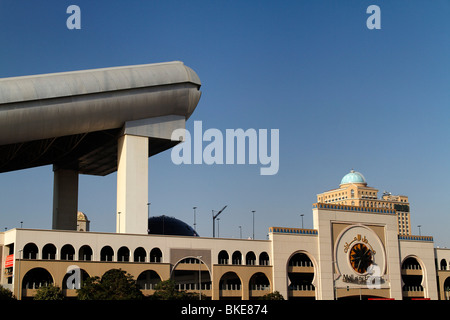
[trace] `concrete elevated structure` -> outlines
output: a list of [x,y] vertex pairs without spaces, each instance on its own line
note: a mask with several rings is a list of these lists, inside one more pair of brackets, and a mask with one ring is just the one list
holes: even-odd
[[148,172],[148,157],[173,147],[182,140],[172,141],[171,136],[174,129],[185,128],[185,123],[196,107],[201,95],[200,89],[201,83],[195,72],[181,62],[164,63],[119,67],[8,78],[0,79],[0,173],[45,165],[53,164],[54,178],[53,228],[63,230],[77,230],[78,174],[84,174],[104,176],[117,170],[117,232],[147,234]]

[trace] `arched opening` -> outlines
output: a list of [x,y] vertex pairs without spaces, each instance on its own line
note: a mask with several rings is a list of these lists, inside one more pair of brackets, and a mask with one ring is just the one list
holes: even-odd
[[246,254],[246,265],[255,265],[256,263],[256,254],[255,256],[254,252],[251,251]]
[[42,252],[42,259],[55,260],[56,258],[56,246],[50,243],[44,246]]
[[298,252],[291,256],[288,262],[288,299],[315,299],[315,287],[312,283],[314,279],[314,268],[313,264],[311,260],[307,254],[303,252]]
[[259,265],[267,265],[265,266],[269,265],[269,256],[267,252],[262,252],[259,256]]
[[102,248],[100,254],[100,261],[113,261],[114,255],[114,251],[110,246],[106,246]]
[[444,282],[443,286],[444,292],[444,299],[446,300],[450,300],[450,277],[447,277]]
[[290,258],[289,262],[289,266],[306,267],[313,267],[313,264],[310,258],[304,253],[296,253]]
[[136,262],[145,262],[146,256],[146,252],[144,248],[140,247],[139,247],[134,250],[133,261]]
[[63,260],[74,260],[75,252],[75,250],[73,246],[69,244],[65,244],[61,249],[61,255],[60,259]]
[[107,271],[102,275],[101,280],[102,281],[104,281],[105,276],[112,274],[112,275],[116,275],[120,273],[123,273],[125,275],[128,273],[125,270],[121,269],[111,269]]
[[447,270],[447,263],[445,259],[442,259],[440,263],[440,270]]
[[161,282],[161,279],[157,272],[153,270],[147,270],[140,273],[137,279],[137,283],[140,289],[143,290],[153,290],[158,283]]
[[229,256],[227,251],[225,250],[221,250],[218,255],[218,263],[221,264],[228,264]]
[[91,261],[92,259],[93,251],[90,246],[86,245],[83,245],[79,250],[79,260],[87,261]]
[[121,246],[123,247],[119,248],[117,255],[118,260],[116,261],[123,262],[129,262],[130,252],[130,250],[125,246]]
[[198,292],[201,288],[202,293],[209,296],[211,287],[211,277],[208,269],[204,263],[199,259],[195,257],[186,257],[178,262],[172,272],[171,278],[175,281],[178,290],[193,291]]
[[[83,283],[89,276],[89,275],[84,269],[80,269],[76,270],[73,269],[68,272],[65,275],[63,279],[61,288],[64,289],[77,289],[81,287]],[[77,275],[76,272],[80,272]]]
[[403,285],[402,289],[403,293],[403,297],[406,299],[411,298],[424,298],[424,289],[422,285],[423,279],[423,274],[422,267],[417,258],[413,257],[409,257],[404,260],[402,264],[401,271]]
[[37,245],[33,243],[28,243],[24,246],[23,251],[23,259],[37,259],[38,249]]
[[241,300],[242,296],[241,289],[242,284],[240,279],[238,275],[234,272],[229,271],[221,276],[219,283],[219,296],[221,300]]
[[159,263],[162,261],[162,253],[160,249],[156,247],[157,248],[153,248],[150,252],[150,262]]
[[235,251],[232,255],[232,264],[235,265],[241,265],[242,263],[242,255],[240,251]]
[[270,282],[266,275],[262,272],[258,272],[258,273],[253,274],[249,281],[250,297],[255,298],[262,296],[271,292],[270,286]]
[[42,286],[47,286],[51,284],[53,284],[53,278],[49,272],[46,269],[38,267],[30,270],[26,273],[22,281],[22,288],[25,289],[37,289],[41,287]]

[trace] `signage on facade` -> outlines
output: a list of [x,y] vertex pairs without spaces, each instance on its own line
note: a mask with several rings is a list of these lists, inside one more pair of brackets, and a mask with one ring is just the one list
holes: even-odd
[[13,254],[6,256],[5,264],[5,268],[8,268],[13,267],[14,260],[14,256]]

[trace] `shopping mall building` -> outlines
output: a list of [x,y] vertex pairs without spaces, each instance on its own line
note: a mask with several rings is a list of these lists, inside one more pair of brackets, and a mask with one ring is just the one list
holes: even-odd
[[254,299],[275,291],[279,292],[287,299],[308,299],[325,300],[349,298],[359,299],[375,298],[448,300],[450,287],[450,249],[434,248],[433,237],[411,235],[409,202],[407,196],[395,196],[386,193],[378,199],[378,190],[368,186],[362,174],[352,171],[344,176],[338,188],[317,195],[317,203],[313,204],[313,229],[270,227],[268,240],[234,239],[200,237],[189,226],[174,218],[162,217],[166,232],[149,222],[149,234],[111,233],[89,232],[89,219],[82,213],[78,213],[78,231],[14,229],[0,233],[1,285],[12,290],[15,296],[23,299],[33,297],[39,287],[52,283],[62,288],[65,296],[76,297],[73,279],[77,268],[82,279],[91,276],[101,276],[111,269],[123,269],[134,277],[145,295],[151,295],[160,280],[174,279],[180,289],[192,292],[200,292],[213,300],[232,299]]

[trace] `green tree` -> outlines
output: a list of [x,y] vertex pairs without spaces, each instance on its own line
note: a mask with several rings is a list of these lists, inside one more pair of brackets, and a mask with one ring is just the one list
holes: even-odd
[[281,293],[278,291],[273,291],[275,292],[271,293],[265,295],[259,298],[262,300],[285,300]]
[[11,290],[7,289],[0,285],[0,300],[14,300],[15,298]]
[[36,292],[36,295],[34,296],[34,300],[62,300],[65,298],[64,297],[61,290],[58,286],[55,286],[52,284],[49,285],[40,287]]
[[123,270],[119,269],[112,269],[105,273],[101,279],[98,277],[90,277],[85,280],[81,288],[77,290],[77,297],[81,300],[139,300],[143,298],[143,295],[136,282],[130,274]]
[[[170,279],[163,281],[159,282],[155,287],[155,292],[151,298],[155,300],[199,300],[199,293],[192,293],[176,289],[176,284],[174,280]],[[208,298],[202,294],[202,300],[206,300]]]

